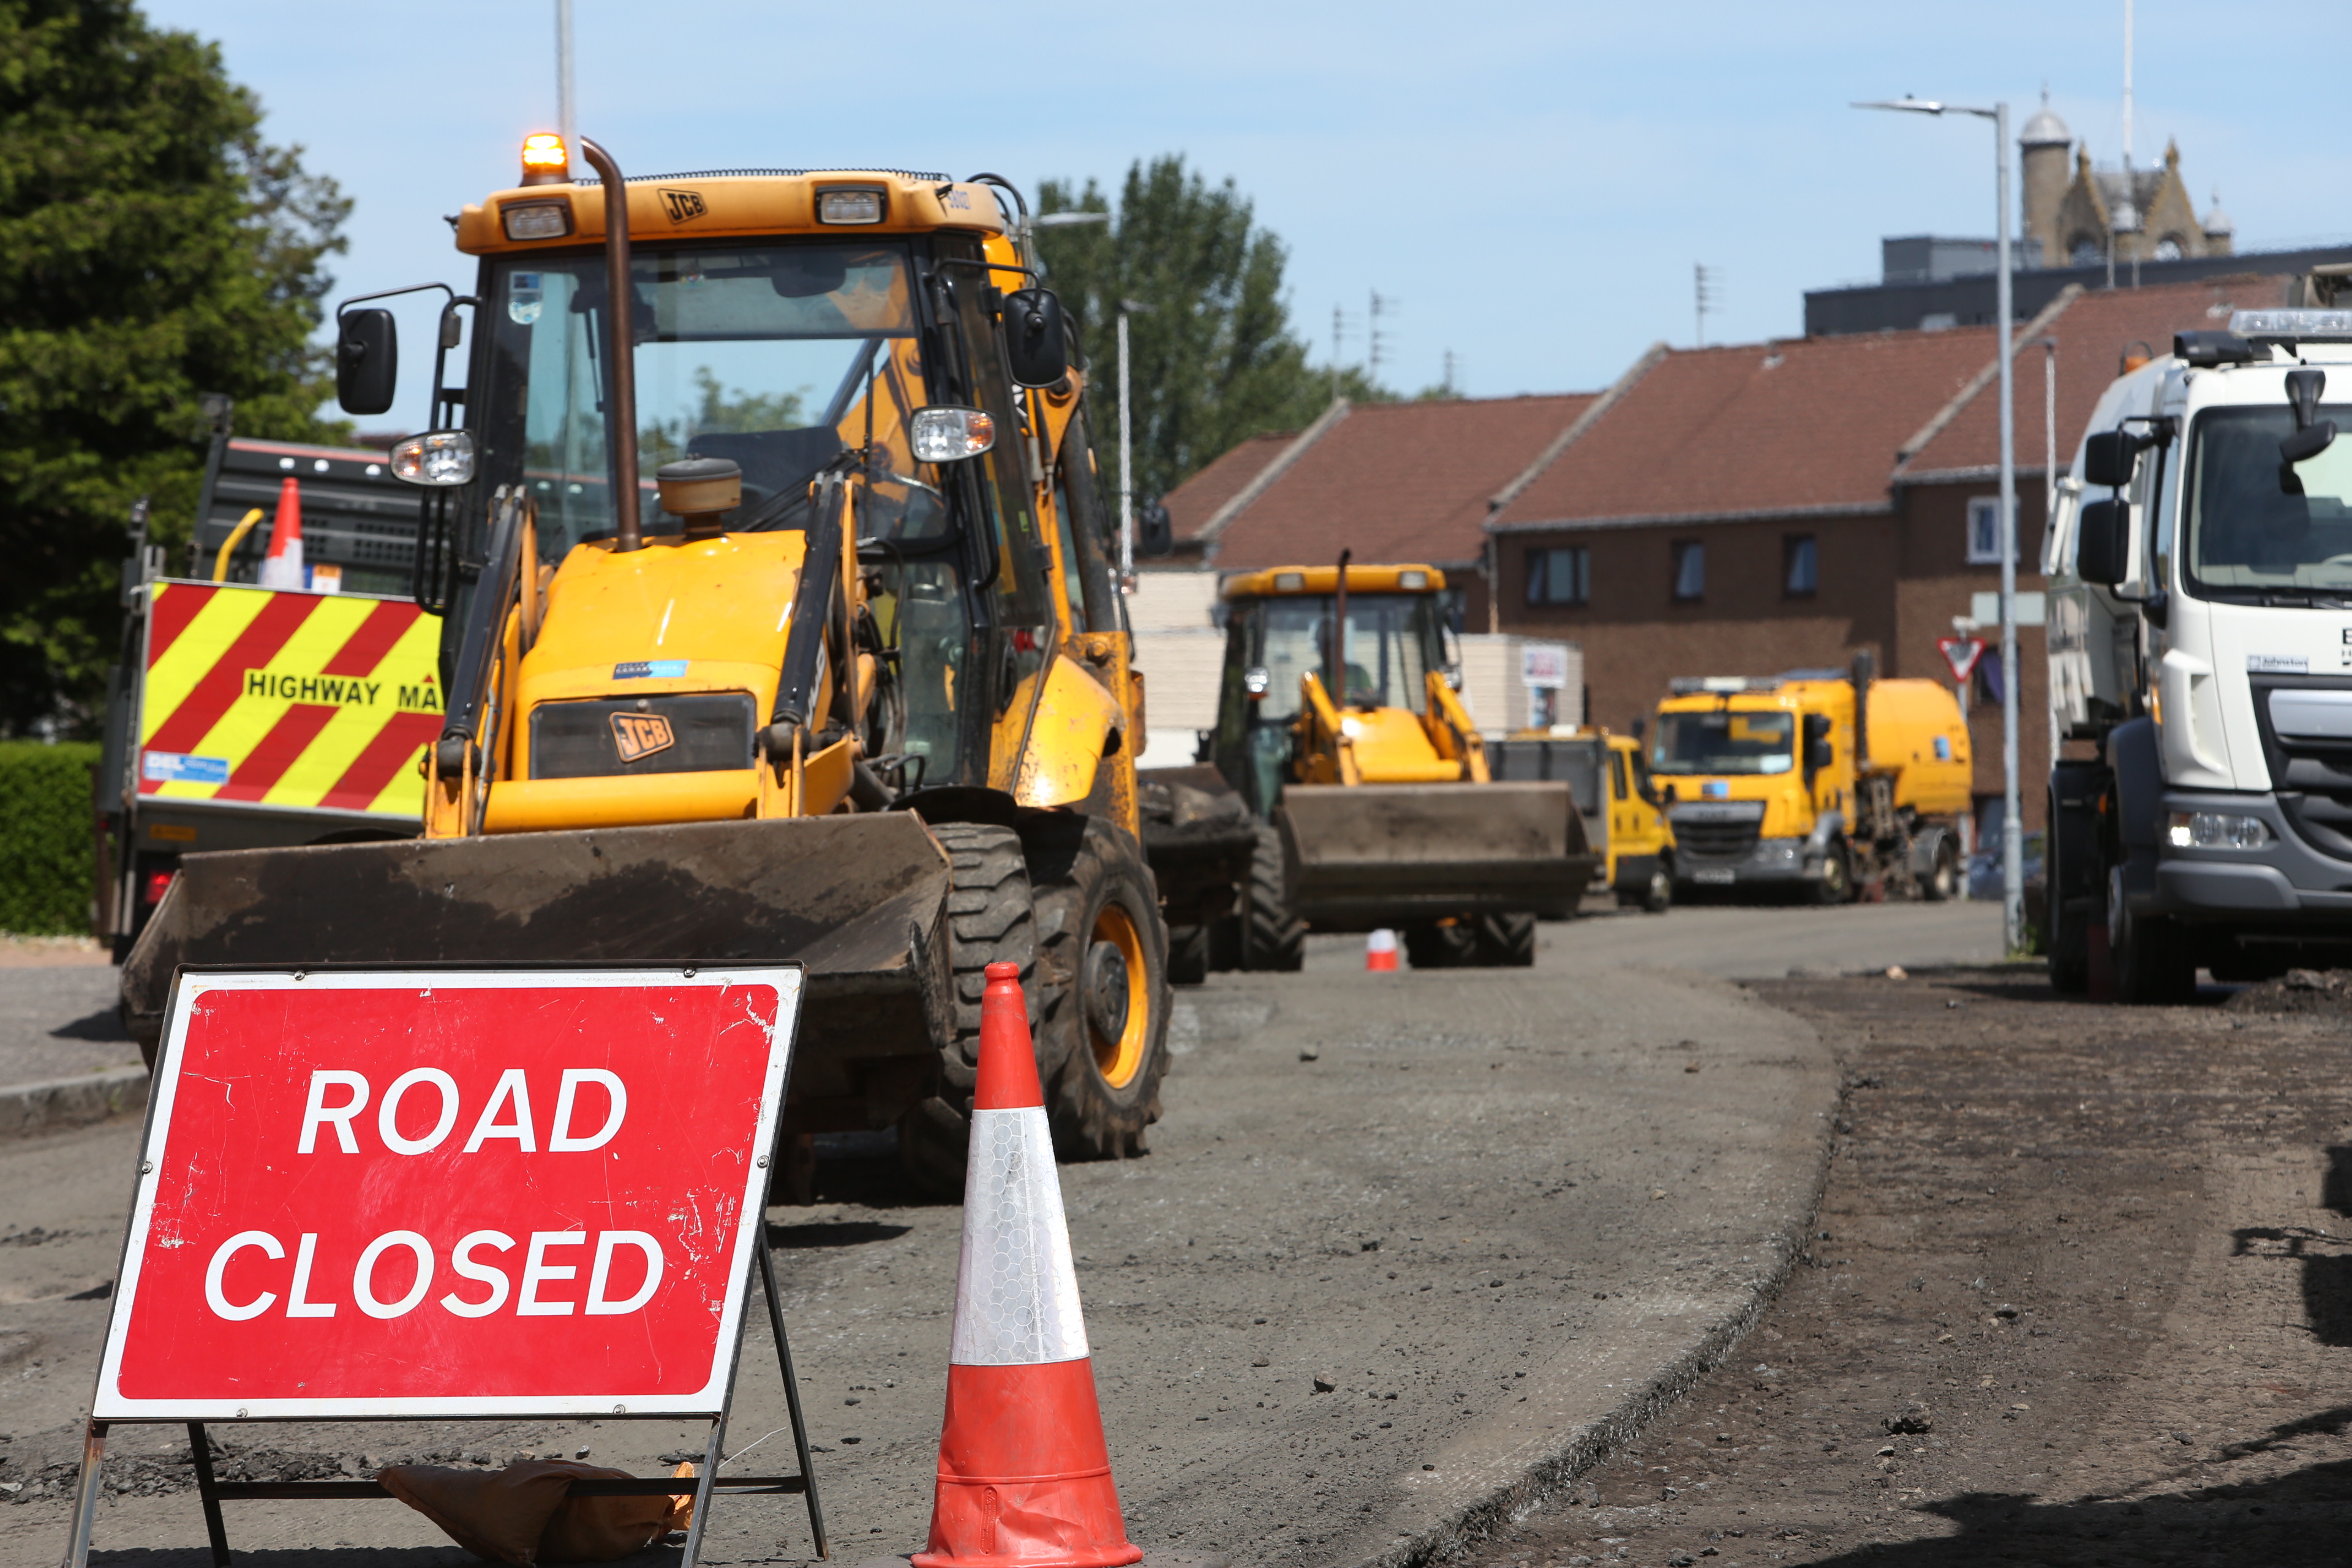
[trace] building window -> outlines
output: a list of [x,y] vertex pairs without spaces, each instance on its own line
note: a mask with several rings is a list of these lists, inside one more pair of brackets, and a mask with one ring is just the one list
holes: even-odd
[[1969,500],[1967,517],[1967,561],[1971,564],[1999,564],[2000,560],[2000,503],[1996,497],[1979,497]]
[[1673,597],[1678,601],[1696,601],[1703,598],[1705,591],[1705,546],[1699,542],[1681,542],[1674,544]]
[[1818,561],[1816,538],[1811,535],[1796,535],[1784,538],[1784,595],[1795,598],[1814,596],[1818,588]]
[[1527,598],[1529,605],[1585,605],[1590,599],[1590,552],[1583,546],[1529,550]]

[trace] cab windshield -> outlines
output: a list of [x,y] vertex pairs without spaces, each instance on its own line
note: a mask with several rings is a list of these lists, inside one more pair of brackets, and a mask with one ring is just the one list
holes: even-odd
[[[1444,663],[1438,600],[1434,595],[1349,594],[1345,647],[1348,706],[1422,708],[1425,699],[1425,674]],[[1326,680],[1334,599],[1301,596],[1259,600],[1255,662],[1267,670],[1268,685],[1256,710],[1260,721],[1286,722],[1297,716],[1300,701],[1300,677],[1310,672]]]
[[1794,716],[1785,711],[1753,712],[1720,709],[1698,712],[1673,712],[1661,714],[1650,763],[1652,773],[1672,775],[1722,774],[1775,774],[1790,772],[1793,766]]
[[[915,541],[942,534],[948,519],[938,474],[908,457],[904,432],[908,415],[927,402],[908,254],[894,245],[801,244],[688,249],[640,248],[632,258],[640,522],[648,534],[677,531],[657,506],[655,476],[660,465],[686,457],[728,458],[743,470],[743,505],[727,519],[731,532],[801,527],[811,478],[847,449],[871,448],[870,493],[860,531],[866,536]],[[614,532],[604,401],[611,348],[604,263],[602,256],[520,259],[494,268],[484,311],[492,333],[488,396],[475,416],[510,473],[513,447],[521,447],[521,479],[536,500],[543,558],[558,561],[572,545]]]
[[2352,405],[2322,407],[2318,417],[2333,420],[2346,434],[2312,459],[2288,468],[2282,464],[2278,442],[2295,429],[2292,411],[2276,405],[2210,409],[2196,419],[2186,491],[2187,568],[2190,583],[2206,596],[2268,601],[2299,594],[2352,595]]

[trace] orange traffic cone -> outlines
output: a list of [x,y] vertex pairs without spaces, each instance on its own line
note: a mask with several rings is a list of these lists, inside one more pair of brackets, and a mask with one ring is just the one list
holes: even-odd
[[1377,929],[1369,933],[1364,967],[1368,973],[1393,973],[1399,969],[1397,937],[1391,929]]
[[268,589],[302,591],[308,588],[301,531],[299,481],[290,476],[283,479],[267,554],[259,572],[259,586]]
[[1049,1132],[1016,964],[988,964],[968,1164],[958,1295],[933,1516],[927,1550],[911,1557],[915,1568],[1117,1568],[1140,1561],[1142,1551],[1127,1541],[1103,1433]]

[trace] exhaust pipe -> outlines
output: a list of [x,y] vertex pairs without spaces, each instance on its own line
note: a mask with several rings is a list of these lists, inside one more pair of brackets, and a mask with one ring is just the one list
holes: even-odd
[[583,153],[599,175],[604,188],[611,376],[608,408],[617,551],[633,552],[643,546],[638,499],[639,462],[635,436],[630,229],[625,181],[613,157],[594,141],[583,137],[580,143]]
[[1347,574],[1352,549],[1343,549],[1338,559],[1332,627],[1325,684],[1337,708],[1347,707],[1346,662],[1347,613]]
[[1870,688],[1874,677],[1874,654],[1868,648],[1854,654],[1849,678],[1854,693],[1854,752],[1858,769],[1866,769],[1871,762],[1867,717]]

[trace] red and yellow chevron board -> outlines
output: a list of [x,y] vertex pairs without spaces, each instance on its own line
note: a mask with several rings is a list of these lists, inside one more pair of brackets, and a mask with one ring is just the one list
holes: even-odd
[[444,702],[437,682],[438,621],[404,601],[184,583],[159,583],[152,588],[142,701],[139,793],[155,802],[331,809],[418,819],[425,788],[416,757],[441,731]]

